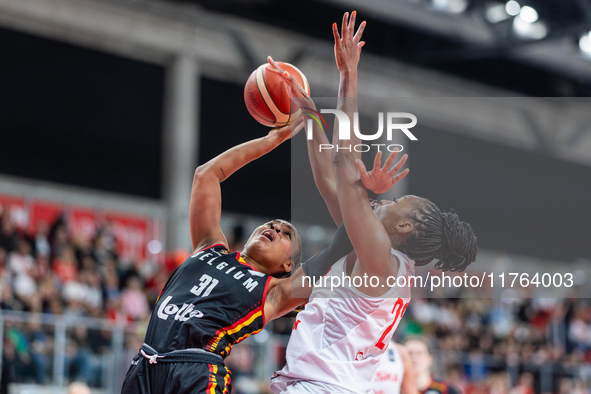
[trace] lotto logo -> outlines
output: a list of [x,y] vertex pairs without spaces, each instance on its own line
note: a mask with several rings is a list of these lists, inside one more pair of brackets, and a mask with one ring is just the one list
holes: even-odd
[[177,305],[169,304],[171,299],[174,297],[168,296],[162,303],[158,308],[157,315],[160,319],[167,320],[169,316],[175,315],[173,319],[183,322],[188,320],[191,318],[199,318],[203,317],[203,313],[198,310],[194,310],[195,305],[191,304],[184,304],[180,307]]

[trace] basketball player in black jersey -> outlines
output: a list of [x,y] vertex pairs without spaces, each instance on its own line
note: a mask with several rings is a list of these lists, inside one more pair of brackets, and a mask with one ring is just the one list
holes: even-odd
[[[260,331],[267,322],[283,315],[305,302],[311,291],[309,287],[300,287],[297,297],[292,292],[295,284],[302,283],[302,275],[322,276],[336,260],[350,251],[352,247],[342,225],[338,231],[330,246],[294,271],[301,257],[301,236],[290,223],[282,220],[273,220],[256,228],[241,252],[229,253],[226,239],[220,228],[221,210],[221,194],[220,183],[246,164],[269,152],[301,129],[304,121],[300,118],[287,127],[272,130],[267,136],[244,143],[228,150],[198,168],[194,176],[190,206],[190,226],[193,252],[172,275],[161,292],[150,320],[144,343],[133,361],[124,381],[122,394],[230,393],[231,376],[223,361],[229,354],[233,345]],[[390,180],[391,175],[377,168],[375,177],[382,176]]]

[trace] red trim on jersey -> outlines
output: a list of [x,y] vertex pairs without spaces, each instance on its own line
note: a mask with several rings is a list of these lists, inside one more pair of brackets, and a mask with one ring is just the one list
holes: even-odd
[[237,253],[236,251],[236,257],[237,261],[241,264],[249,267],[255,271],[260,272],[258,269],[249,264],[244,261],[244,259],[241,260],[240,254],[239,250]]
[[263,324],[263,328],[266,324],[265,311],[265,303],[268,290],[268,287],[272,278],[273,277],[269,276],[265,284],[265,288],[264,293],[262,299],[262,310]]
[[250,313],[248,315],[229,326],[223,328],[222,331],[226,331],[230,329],[236,328],[237,326],[250,319],[254,314],[258,313],[261,308],[265,309],[261,306],[255,309]]
[[239,320],[230,325],[223,328],[217,330],[214,337],[209,341],[207,347],[206,345],[206,350],[210,350],[216,347],[222,337],[226,335],[228,330],[234,329],[240,325],[244,322],[248,321],[252,316],[260,311],[262,312],[262,315],[264,315],[264,307],[260,306],[252,311],[247,315]]
[[208,249],[218,246],[222,246],[228,249],[228,248],[225,244],[221,243],[218,243],[207,247],[205,247],[196,251],[195,251],[188,256],[193,256],[193,255],[202,251]]

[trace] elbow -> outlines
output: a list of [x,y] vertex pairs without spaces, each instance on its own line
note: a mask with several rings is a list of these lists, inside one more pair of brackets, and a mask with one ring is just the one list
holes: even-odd
[[342,164],[344,159],[344,157],[343,152],[335,151],[334,150],[331,157],[333,166],[337,166]]
[[351,153],[346,150],[340,150],[342,151],[333,152],[332,155],[332,161],[333,167],[339,167],[352,164],[354,165],[355,158],[354,157]]
[[203,180],[203,179],[211,177],[212,175],[217,177],[217,176],[212,170],[211,166],[206,163],[205,164],[198,166],[194,174],[194,181],[199,180]]
[[194,179],[198,179],[201,178],[207,174],[208,170],[207,165],[205,164],[197,167],[194,174]]

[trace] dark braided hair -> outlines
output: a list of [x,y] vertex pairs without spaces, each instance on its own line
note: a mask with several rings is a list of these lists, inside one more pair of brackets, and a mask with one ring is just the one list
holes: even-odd
[[414,228],[401,250],[416,262],[417,267],[428,264],[435,259],[439,260],[435,264],[436,269],[455,272],[462,271],[475,260],[478,251],[477,238],[469,224],[460,220],[454,210],[443,212],[432,202],[425,198],[415,204],[413,214]]

